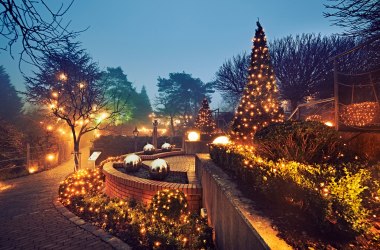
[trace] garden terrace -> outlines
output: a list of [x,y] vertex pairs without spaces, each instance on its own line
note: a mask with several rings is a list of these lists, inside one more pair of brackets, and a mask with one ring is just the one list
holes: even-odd
[[[150,180],[137,177],[123,173],[113,167],[113,162],[106,162],[103,167],[103,172],[105,175],[105,191],[107,195],[124,199],[131,199],[131,198],[149,205],[153,197],[158,191],[168,189],[177,189],[183,192],[186,196],[189,206],[190,211],[198,212],[201,207],[201,197],[202,189],[195,176],[194,156],[175,156],[166,158],[174,172],[177,170],[186,170],[188,176],[189,184],[170,183],[163,181]],[[150,155],[156,158],[158,158],[157,155]],[[167,153],[177,153],[175,151]],[[165,152],[160,154],[166,154]]]

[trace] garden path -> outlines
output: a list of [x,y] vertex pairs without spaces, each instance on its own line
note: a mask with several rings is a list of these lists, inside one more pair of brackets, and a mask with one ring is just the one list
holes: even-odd
[[[3,191],[0,187],[0,249],[107,249],[112,249],[110,245],[106,243],[96,236],[74,224],[61,214],[54,206],[53,201],[57,196],[59,183],[69,174],[73,171],[73,165],[72,160],[70,160],[53,169],[32,175],[3,182]],[[88,158],[89,149],[84,147],[82,160],[84,164],[84,160]]]

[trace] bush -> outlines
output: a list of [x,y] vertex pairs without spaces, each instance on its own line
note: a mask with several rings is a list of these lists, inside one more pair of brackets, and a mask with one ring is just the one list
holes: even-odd
[[161,220],[179,220],[181,215],[185,213],[188,205],[184,194],[178,190],[163,190],[158,192],[153,198],[152,202],[150,206],[151,211],[155,216],[159,216]]
[[103,179],[104,177],[100,169],[82,169],[77,172],[72,174],[68,177],[60,184],[59,189],[59,197],[62,204],[66,206],[71,204],[72,199],[77,199],[77,198],[81,199],[84,195],[88,194],[92,195],[99,192],[103,184]]
[[380,205],[378,198],[379,186],[375,175],[371,175],[371,171],[367,170],[367,166],[356,164],[340,164],[340,167],[325,164],[319,165],[312,165],[286,160],[271,161],[261,157],[254,153],[252,149],[235,145],[221,146],[211,145],[210,154],[213,161],[219,166],[234,173],[242,181],[263,195],[268,201],[282,205],[289,204],[289,200],[302,205],[302,209],[314,222],[319,224],[322,230],[326,232],[331,231],[352,235],[357,235],[362,233],[370,234],[372,215],[377,213]]
[[103,177],[99,170],[82,170],[69,176],[65,181],[61,183],[59,190],[59,196],[62,203],[76,214],[84,219],[92,222],[96,225],[117,236],[132,246],[143,249],[213,249],[212,232],[212,228],[209,227],[206,220],[202,219],[197,215],[191,215],[186,211],[187,203],[185,195],[178,190],[161,190],[155,195],[151,206],[147,208],[133,200],[127,202],[118,198],[111,198],[101,193],[100,188],[102,183]]
[[338,159],[340,160],[346,155],[343,141],[340,138],[337,132],[332,128],[327,126],[322,123],[313,121],[288,121],[288,122],[273,124],[266,127],[256,133],[255,138],[255,142],[257,145],[257,149],[259,154],[273,160],[282,158],[289,160],[305,163],[315,163],[334,162]]

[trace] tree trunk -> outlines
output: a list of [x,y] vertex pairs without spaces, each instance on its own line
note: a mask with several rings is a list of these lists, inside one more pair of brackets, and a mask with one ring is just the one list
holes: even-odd
[[74,140],[74,161],[75,165],[74,168],[74,172],[77,172],[79,170],[81,157],[80,156],[79,148],[80,140],[78,139],[79,140]]
[[170,118],[171,130],[171,134],[173,138],[175,135],[175,133],[174,120],[172,115]]

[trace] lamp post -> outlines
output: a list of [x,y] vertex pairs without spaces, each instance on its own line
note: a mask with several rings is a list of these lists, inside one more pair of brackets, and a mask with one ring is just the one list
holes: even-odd
[[157,138],[158,134],[157,129],[158,124],[159,124],[157,119],[155,119],[153,123],[153,136],[152,134],[153,139],[152,143],[155,148],[157,148]]
[[137,126],[135,126],[135,129],[133,131],[134,138],[134,142],[135,152],[137,152],[137,138],[139,134],[139,132],[137,128]]

